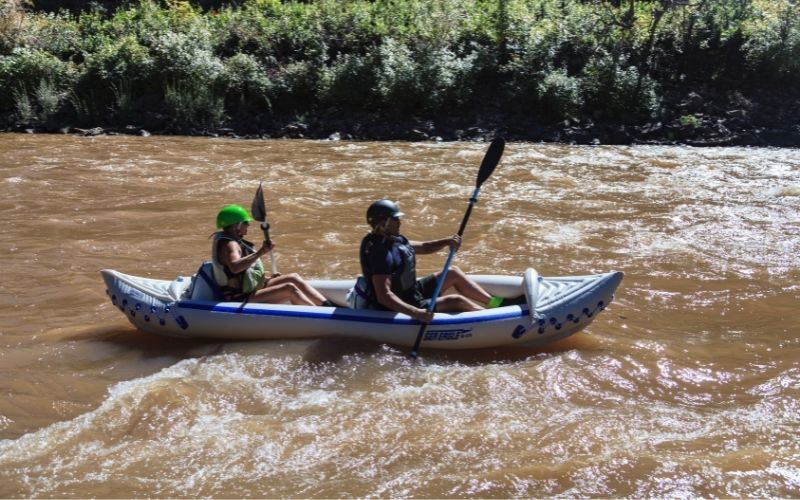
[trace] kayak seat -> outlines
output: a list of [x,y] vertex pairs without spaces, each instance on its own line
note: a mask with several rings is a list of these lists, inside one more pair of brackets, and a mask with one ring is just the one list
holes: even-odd
[[222,291],[214,279],[213,274],[212,261],[204,261],[192,279],[192,283],[186,294],[187,297],[193,300],[222,301],[223,297]]
[[361,275],[359,275],[356,280],[353,288],[349,289],[346,296],[348,308],[356,309],[371,309],[370,301],[366,293],[366,279]]

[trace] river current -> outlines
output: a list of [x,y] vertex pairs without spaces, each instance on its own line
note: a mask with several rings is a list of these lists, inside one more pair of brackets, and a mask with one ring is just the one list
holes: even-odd
[[[368,203],[386,196],[398,201],[406,215],[402,231],[413,239],[433,239],[456,232],[487,144],[317,141],[254,141],[166,137],[82,137],[0,134],[0,259],[0,497],[698,497],[799,497],[800,489],[800,153],[797,149],[575,146],[509,143],[501,165],[484,185],[454,264],[475,274],[520,274],[529,266],[548,277],[620,270],[626,275],[613,303],[587,330],[545,348],[450,352],[423,351],[413,363],[402,348],[351,340],[228,342],[175,340],[136,331],[106,297],[99,269],[166,279],[192,274],[208,255],[216,211],[228,202],[249,206],[259,181],[263,180],[279,270],[317,278],[349,278],[358,273],[358,244],[367,228],[363,217]],[[419,274],[440,269],[446,254],[419,257]]]

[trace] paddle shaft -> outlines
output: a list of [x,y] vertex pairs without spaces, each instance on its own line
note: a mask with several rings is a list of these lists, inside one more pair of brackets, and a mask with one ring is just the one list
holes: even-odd
[[[264,234],[264,240],[270,244],[271,241],[269,234],[269,225],[265,222],[261,222],[261,228]],[[273,276],[277,274],[277,268],[273,251],[271,248],[269,252],[271,267],[272,274]]]
[[[469,200],[468,206],[458,231],[458,235],[460,238],[463,234],[483,183],[490,177],[500,160],[504,151],[505,143],[503,138],[498,137],[492,141],[481,163],[475,185],[475,188]],[[443,269],[437,281],[436,287],[428,305],[428,312],[435,312],[436,303],[446,278],[447,273],[456,250],[451,247]],[[416,359],[419,347],[428,325],[427,323],[422,323],[419,330],[412,349],[409,354],[412,359]]]
[[[438,279],[428,307],[428,312],[434,312],[436,306],[436,302],[439,296],[447,274],[456,250],[451,247],[446,260],[442,271]],[[480,191],[480,185],[474,190],[469,202],[468,206],[458,231],[458,236],[463,236],[466,226],[474,206],[477,201],[477,197]],[[419,330],[413,346],[409,354],[410,358],[416,358],[420,344],[428,325],[427,323],[422,323]]]

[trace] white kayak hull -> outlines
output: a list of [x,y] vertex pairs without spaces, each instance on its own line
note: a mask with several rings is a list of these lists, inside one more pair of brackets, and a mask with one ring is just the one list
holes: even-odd
[[[223,339],[291,339],[337,337],[356,337],[399,346],[413,346],[420,323],[405,315],[391,312],[339,307],[313,307],[284,304],[267,304],[220,302],[203,298],[202,293],[185,291],[195,278],[179,278],[173,281],[158,280],[133,276],[110,270],[102,270],[111,302],[122,311],[133,325],[140,330],[173,337]],[[541,278],[531,269],[523,276],[476,275],[471,277],[493,294],[509,297],[525,294],[529,303],[474,312],[458,313],[436,313],[423,338],[422,347],[429,349],[479,349],[514,345],[537,346],[569,336],[583,329],[610,303],[624,274],[617,272],[586,276]],[[347,291],[353,286],[355,280],[313,280],[309,282],[335,303],[344,305]]]

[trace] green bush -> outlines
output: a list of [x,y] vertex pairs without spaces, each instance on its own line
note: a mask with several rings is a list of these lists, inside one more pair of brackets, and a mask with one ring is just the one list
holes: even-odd
[[41,80],[38,85],[34,90],[34,94],[41,113],[40,118],[45,120],[58,112],[66,94],[58,91],[54,85],[49,80]]
[[274,110],[281,113],[291,113],[298,114],[314,108],[318,101],[318,89],[323,79],[323,72],[321,66],[312,61],[299,61],[287,64],[277,72],[273,80],[274,84],[271,89],[270,101]]
[[646,75],[640,74],[636,67],[618,63],[610,56],[604,55],[593,59],[587,64],[581,77],[584,98],[587,111],[595,114],[597,118],[617,120],[625,122],[635,122],[645,118],[653,117],[658,113],[660,102],[656,84],[653,79]]
[[105,43],[97,52],[88,55],[84,63],[84,72],[91,80],[104,82],[105,84],[122,81],[145,81],[152,77],[155,70],[156,64],[147,47],[142,46],[134,36],[128,35],[119,39]]
[[272,85],[264,69],[254,57],[248,54],[238,53],[224,61],[224,68],[221,76],[222,84],[226,90],[230,107],[235,107],[243,111],[249,111],[255,113],[259,111],[268,111],[270,107],[269,95]]
[[743,25],[747,40],[743,48],[748,63],[764,77],[783,80],[787,79],[796,83],[800,83],[800,6],[795,2],[777,2],[758,2],[754,14]]
[[457,105],[469,100],[472,96],[474,87],[480,68],[478,64],[479,52],[471,52],[462,56],[457,55],[454,51],[446,47],[439,47],[428,50],[424,47],[418,50],[420,57],[418,68],[423,89],[428,89],[427,107],[437,110],[447,107]]
[[414,49],[403,43],[390,38],[377,51],[377,67],[378,71],[375,88],[376,96],[383,107],[403,112],[425,112],[436,111],[448,105],[458,104],[470,98],[480,67],[477,63],[480,55],[476,52],[460,57],[447,47],[438,47],[422,42],[415,44]]
[[377,104],[376,88],[377,84],[377,75],[376,58],[371,55],[363,56],[352,54],[345,54],[335,60],[333,64],[325,69],[321,80],[320,99],[325,105],[358,111],[368,109]]
[[549,118],[558,120],[567,117],[577,116],[583,104],[580,78],[568,76],[566,70],[558,69],[546,73],[538,85],[538,96],[542,112]]
[[35,122],[37,118],[37,114],[26,89],[22,88],[19,88],[12,91],[13,102],[15,114],[18,121],[23,124],[31,124]]
[[[66,93],[72,89],[76,80],[76,71],[72,64],[62,61],[50,54],[42,51],[23,48],[15,48],[11,55],[0,56],[0,88],[7,89],[13,89],[19,92],[33,92],[41,86],[43,81],[57,93]],[[9,110],[14,106],[14,100],[11,92],[0,92],[0,111]]]
[[634,122],[648,119],[661,113],[661,92],[671,96],[679,84],[717,91],[722,95],[731,90],[764,96],[772,89],[795,94],[800,82],[800,8],[794,0],[719,0],[709,1],[623,0],[621,7],[602,0],[246,0],[212,3],[219,8],[204,10],[185,0],[135,0],[114,9],[50,14],[35,12],[28,0],[0,0],[0,89],[0,110],[36,122],[63,111],[67,101],[78,115],[94,120],[122,120],[127,113],[167,112],[177,127],[211,127],[223,122],[226,111],[239,120],[250,114],[308,114],[333,109],[343,112],[373,110],[415,116],[448,113],[525,113],[552,120],[584,113],[600,120]]
[[381,104],[388,107],[393,105],[413,111],[425,107],[428,103],[427,89],[423,88],[417,72],[417,68],[413,59],[413,55],[409,47],[403,43],[390,38],[381,45],[377,52],[379,72],[377,76],[376,91]]
[[689,128],[693,130],[700,128],[701,124],[699,119],[693,115],[682,115],[679,119],[679,123],[684,127]]
[[238,53],[244,53],[252,55],[261,61],[273,61],[273,66],[278,62],[274,60],[275,50],[273,44],[274,32],[274,6],[267,9],[260,8],[256,2],[247,1],[241,9],[229,8],[221,9],[217,15],[213,17],[209,27],[216,53],[223,57],[231,57]]
[[221,60],[213,54],[207,39],[198,39],[183,33],[170,32],[158,37],[151,48],[156,70],[164,82],[179,81],[184,81],[202,84],[215,83],[223,71],[223,65]]
[[47,52],[62,59],[67,59],[79,52],[82,44],[78,24],[74,18],[65,12],[55,14],[39,14],[33,17],[33,22],[29,27],[26,34],[28,38],[27,46]]
[[47,120],[60,111],[66,96],[65,92],[59,92],[50,81],[42,79],[36,87],[31,90],[25,87],[19,87],[11,92],[14,103],[15,116],[19,124],[29,126],[47,122]]
[[224,97],[215,93],[213,89],[201,84],[178,83],[166,86],[164,94],[168,113],[174,126],[181,130],[197,129],[202,130],[212,130],[220,126],[225,119],[224,102]]

